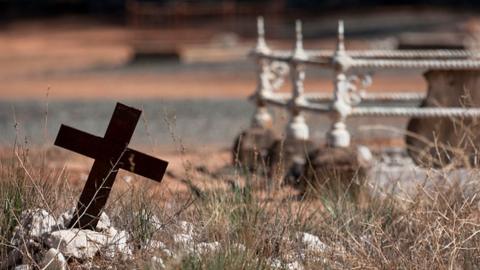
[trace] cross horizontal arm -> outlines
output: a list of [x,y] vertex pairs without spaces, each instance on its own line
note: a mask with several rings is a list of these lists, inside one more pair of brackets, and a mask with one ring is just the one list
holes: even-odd
[[[104,138],[98,137],[65,125],[61,125],[60,130],[54,144],[61,147],[94,159],[108,159],[114,156],[120,156],[118,167],[125,170],[160,182],[166,170],[168,163],[165,161],[129,148],[126,149],[121,146],[117,146],[111,143],[106,142]],[[117,160],[111,160],[112,164],[117,162]]]
[[80,130],[62,124],[59,131],[55,141],[54,145],[62,147],[69,150],[86,156],[95,159],[99,158],[101,154],[102,142],[103,138],[96,136],[90,134]]
[[120,168],[125,170],[159,182],[161,181],[165,173],[166,169],[168,165],[168,162],[143,153],[137,151],[132,149],[128,148],[122,156],[120,162]]

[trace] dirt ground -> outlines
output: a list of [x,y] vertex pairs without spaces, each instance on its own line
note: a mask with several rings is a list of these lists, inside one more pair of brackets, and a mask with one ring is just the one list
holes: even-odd
[[[174,64],[130,65],[133,53],[131,44],[135,37],[135,33],[127,28],[115,26],[70,24],[62,21],[43,22],[28,22],[12,24],[0,31],[0,100],[44,99],[48,95],[49,99],[130,99],[167,98],[244,98],[253,92],[255,85],[255,74],[253,61],[249,62],[243,57],[238,58],[239,68],[235,60],[223,63],[215,58],[216,63],[200,64]],[[389,74],[375,76],[371,91],[410,91],[426,89],[421,74]],[[331,78],[328,74],[321,76],[307,74],[306,89],[321,89],[321,91],[331,91],[332,87]],[[253,42],[246,40],[239,44],[235,55],[246,55]],[[185,48],[187,55],[198,54],[205,54],[207,50],[199,50],[196,46]],[[363,46],[354,42],[350,42],[351,47]],[[329,47],[333,45],[331,40],[323,42]],[[316,47],[317,41],[311,41],[312,46]],[[202,55],[192,56],[196,60]],[[287,43],[282,47],[290,47]],[[309,40],[306,45],[308,49]]]

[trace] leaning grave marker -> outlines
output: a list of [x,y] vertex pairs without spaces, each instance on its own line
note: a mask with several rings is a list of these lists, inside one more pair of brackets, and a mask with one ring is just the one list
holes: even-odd
[[99,219],[100,214],[105,205],[119,169],[123,169],[159,182],[161,181],[168,165],[168,162],[139,152],[127,147],[130,141],[142,111],[117,103],[113,114],[104,137],[100,137],[92,135],[65,125],[61,126],[54,144],[89,157],[95,159],[83,191],[81,195],[72,219],[68,227],[72,228],[89,229],[94,230]]

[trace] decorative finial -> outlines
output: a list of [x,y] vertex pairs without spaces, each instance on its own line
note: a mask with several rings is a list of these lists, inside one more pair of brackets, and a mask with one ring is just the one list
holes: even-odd
[[295,49],[298,50],[303,50],[303,40],[302,27],[302,23],[301,21],[297,19],[296,22],[295,26],[296,38],[296,44]]
[[337,51],[345,51],[344,38],[344,24],[343,20],[339,20],[338,23],[337,43]]
[[268,47],[266,44],[265,37],[264,20],[262,16],[258,16],[260,17],[257,17],[257,41],[256,50],[260,52],[262,52],[269,51]]
[[260,17],[257,17],[257,25],[258,37],[260,38],[264,38],[265,33],[264,28],[264,20],[262,16],[258,16]]
[[303,47],[303,39],[302,28],[302,24],[300,20],[296,20],[295,28],[296,36],[295,49],[294,47],[293,57],[299,59],[303,59],[307,57]]

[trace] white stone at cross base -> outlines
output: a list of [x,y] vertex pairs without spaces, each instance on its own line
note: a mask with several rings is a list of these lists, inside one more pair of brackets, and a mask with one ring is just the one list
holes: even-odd
[[93,257],[99,252],[104,252],[103,255],[110,257],[114,257],[118,255],[122,257],[129,257],[133,253],[128,245],[128,234],[124,231],[118,231],[112,227],[105,232],[97,232],[88,230],[72,229],[55,231],[45,237],[44,241],[47,246],[51,248],[58,248],[66,257],[74,257],[80,259],[84,259]]
[[43,235],[52,231],[58,229],[57,222],[53,216],[43,209],[30,209],[22,212],[19,218],[19,224],[14,229],[14,233],[11,242],[14,245],[18,246],[30,239],[38,240]]

